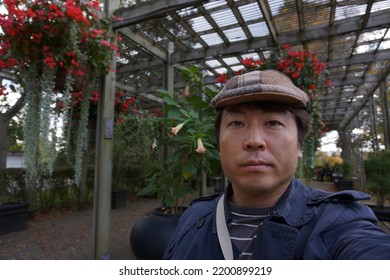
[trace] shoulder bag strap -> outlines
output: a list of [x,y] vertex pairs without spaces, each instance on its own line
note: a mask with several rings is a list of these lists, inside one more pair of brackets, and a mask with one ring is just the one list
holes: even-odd
[[224,256],[225,260],[233,260],[233,251],[231,242],[228,230],[226,223],[224,205],[224,193],[220,198],[217,205],[216,216],[216,222],[218,239]]

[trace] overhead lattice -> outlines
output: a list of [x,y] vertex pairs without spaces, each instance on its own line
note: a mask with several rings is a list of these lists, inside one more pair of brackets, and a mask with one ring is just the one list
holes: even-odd
[[[287,43],[298,49],[306,48],[311,52],[317,52],[321,60],[327,63],[331,74],[333,86],[329,92],[320,97],[321,113],[330,129],[343,130],[361,110],[366,110],[370,95],[378,95],[381,82],[385,83],[386,90],[390,85],[390,0],[244,0],[238,1],[230,0],[208,1],[185,0],[167,1],[160,0],[146,2],[141,5],[117,10],[115,14],[125,19],[113,26],[122,34],[126,48],[118,65],[117,78],[118,85],[135,94],[152,94],[159,88],[164,87],[164,63],[168,60],[175,65],[187,65],[196,64],[203,68],[206,74],[205,81],[209,83],[215,83],[217,74],[242,68],[241,60],[247,57],[259,58],[266,56],[270,49],[278,45]],[[175,88],[184,87],[176,78]],[[173,53],[169,56],[168,47],[174,45]]]

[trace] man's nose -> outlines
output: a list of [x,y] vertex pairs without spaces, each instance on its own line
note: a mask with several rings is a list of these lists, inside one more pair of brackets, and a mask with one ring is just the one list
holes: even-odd
[[244,148],[250,150],[260,149],[264,149],[266,146],[264,131],[260,128],[256,126],[248,129],[247,135]]

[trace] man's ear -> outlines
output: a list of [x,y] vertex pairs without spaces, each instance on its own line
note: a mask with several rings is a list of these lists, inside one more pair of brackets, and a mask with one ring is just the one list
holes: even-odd
[[302,150],[299,148],[298,151],[298,157],[300,160],[303,156]]

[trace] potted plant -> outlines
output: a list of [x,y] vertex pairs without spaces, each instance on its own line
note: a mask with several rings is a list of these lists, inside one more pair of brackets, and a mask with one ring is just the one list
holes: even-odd
[[352,162],[346,159],[343,159],[343,161],[341,164],[337,164],[335,167],[335,171],[332,177],[336,187],[339,190],[352,190],[354,181],[353,182],[352,176],[354,168]]
[[131,113],[123,117],[120,122],[115,126],[114,131],[115,135],[113,147],[113,169],[112,196],[111,205],[113,209],[119,208],[125,206],[129,192],[136,192],[137,183],[143,182],[144,173],[148,171],[149,164],[154,158],[153,142],[157,134],[159,112],[155,112],[146,116],[144,112],[133,109]]
[[390,199],[390,150],[386,150],[379,153],[377,155],[373,154],[369,155],[368,159],[364,163],[365,171],[367,179],[367,190],[377,198],[377,205],[371,205],[371,207],[378,218],[380,220],[390,221],[390,208],[385,206],[386,199]]
[[75,0],[62,1],[58,0],[49,1],[39,0],[3,0],[5,13],[0,15],[0,24],[3,31],[0,35],[0,69],[7,69],[12,72],[21,88],[21,94],[25,96],[26,103],[24,132],[25,148],[25,162],[27,169],[26,182],[29,192],[33,192],[41,180],[42,175],[51,174],[56,153],[58,123],[68,123],[72,117],[72,104],[74,100],[71,94],[77,92],[82,98],[77,126],[75,157],[75,182],[80,182],[83,148],[85,141],[88,121],[89,107],[89,99],[94,88],[96,78],[101,75],[107,74],[110,70],[117,47],[115,36],[111,35],[109,28],[110,20],[97,17],[101,2],[94,0],[83,1]]
[[9,169],[0,170],[0,235],[2,235],[21,230],[25,229],[26,225],[26,221],[29,219],[28,204],[20,201],[24,200],[23,199],[23,190],[22,188],[23,184],[22,179],[25,171],[22,169],[13,168]]
[[200,189],[199,178],[204,178],[202,183],[206,182],[205,174],[219,174],[219,156],[216,148],[214,128],[214,111],[208,104],[216,92],[204,86],[202,82],[202,72],[195,66],[187,68],[180,68],[183,78],[189,83],[180,95],[174,95],[164,90],[160,90],[160,94],[165,103],[165,116],[159,119],[160,134],[155,143],[155,149],[160,150],[160,158],[154,161],[150,171],[146,178],[147,185],[139,191],[137,195],[156,195],[161,203],[161,207],[155,209],[137,221],[133,226],[130,237],[130,245],[135,256],[140,259],[158,259],[162,258],[164,251],[175,228],[182,212],[186,207],[186,198],[196,196]]

